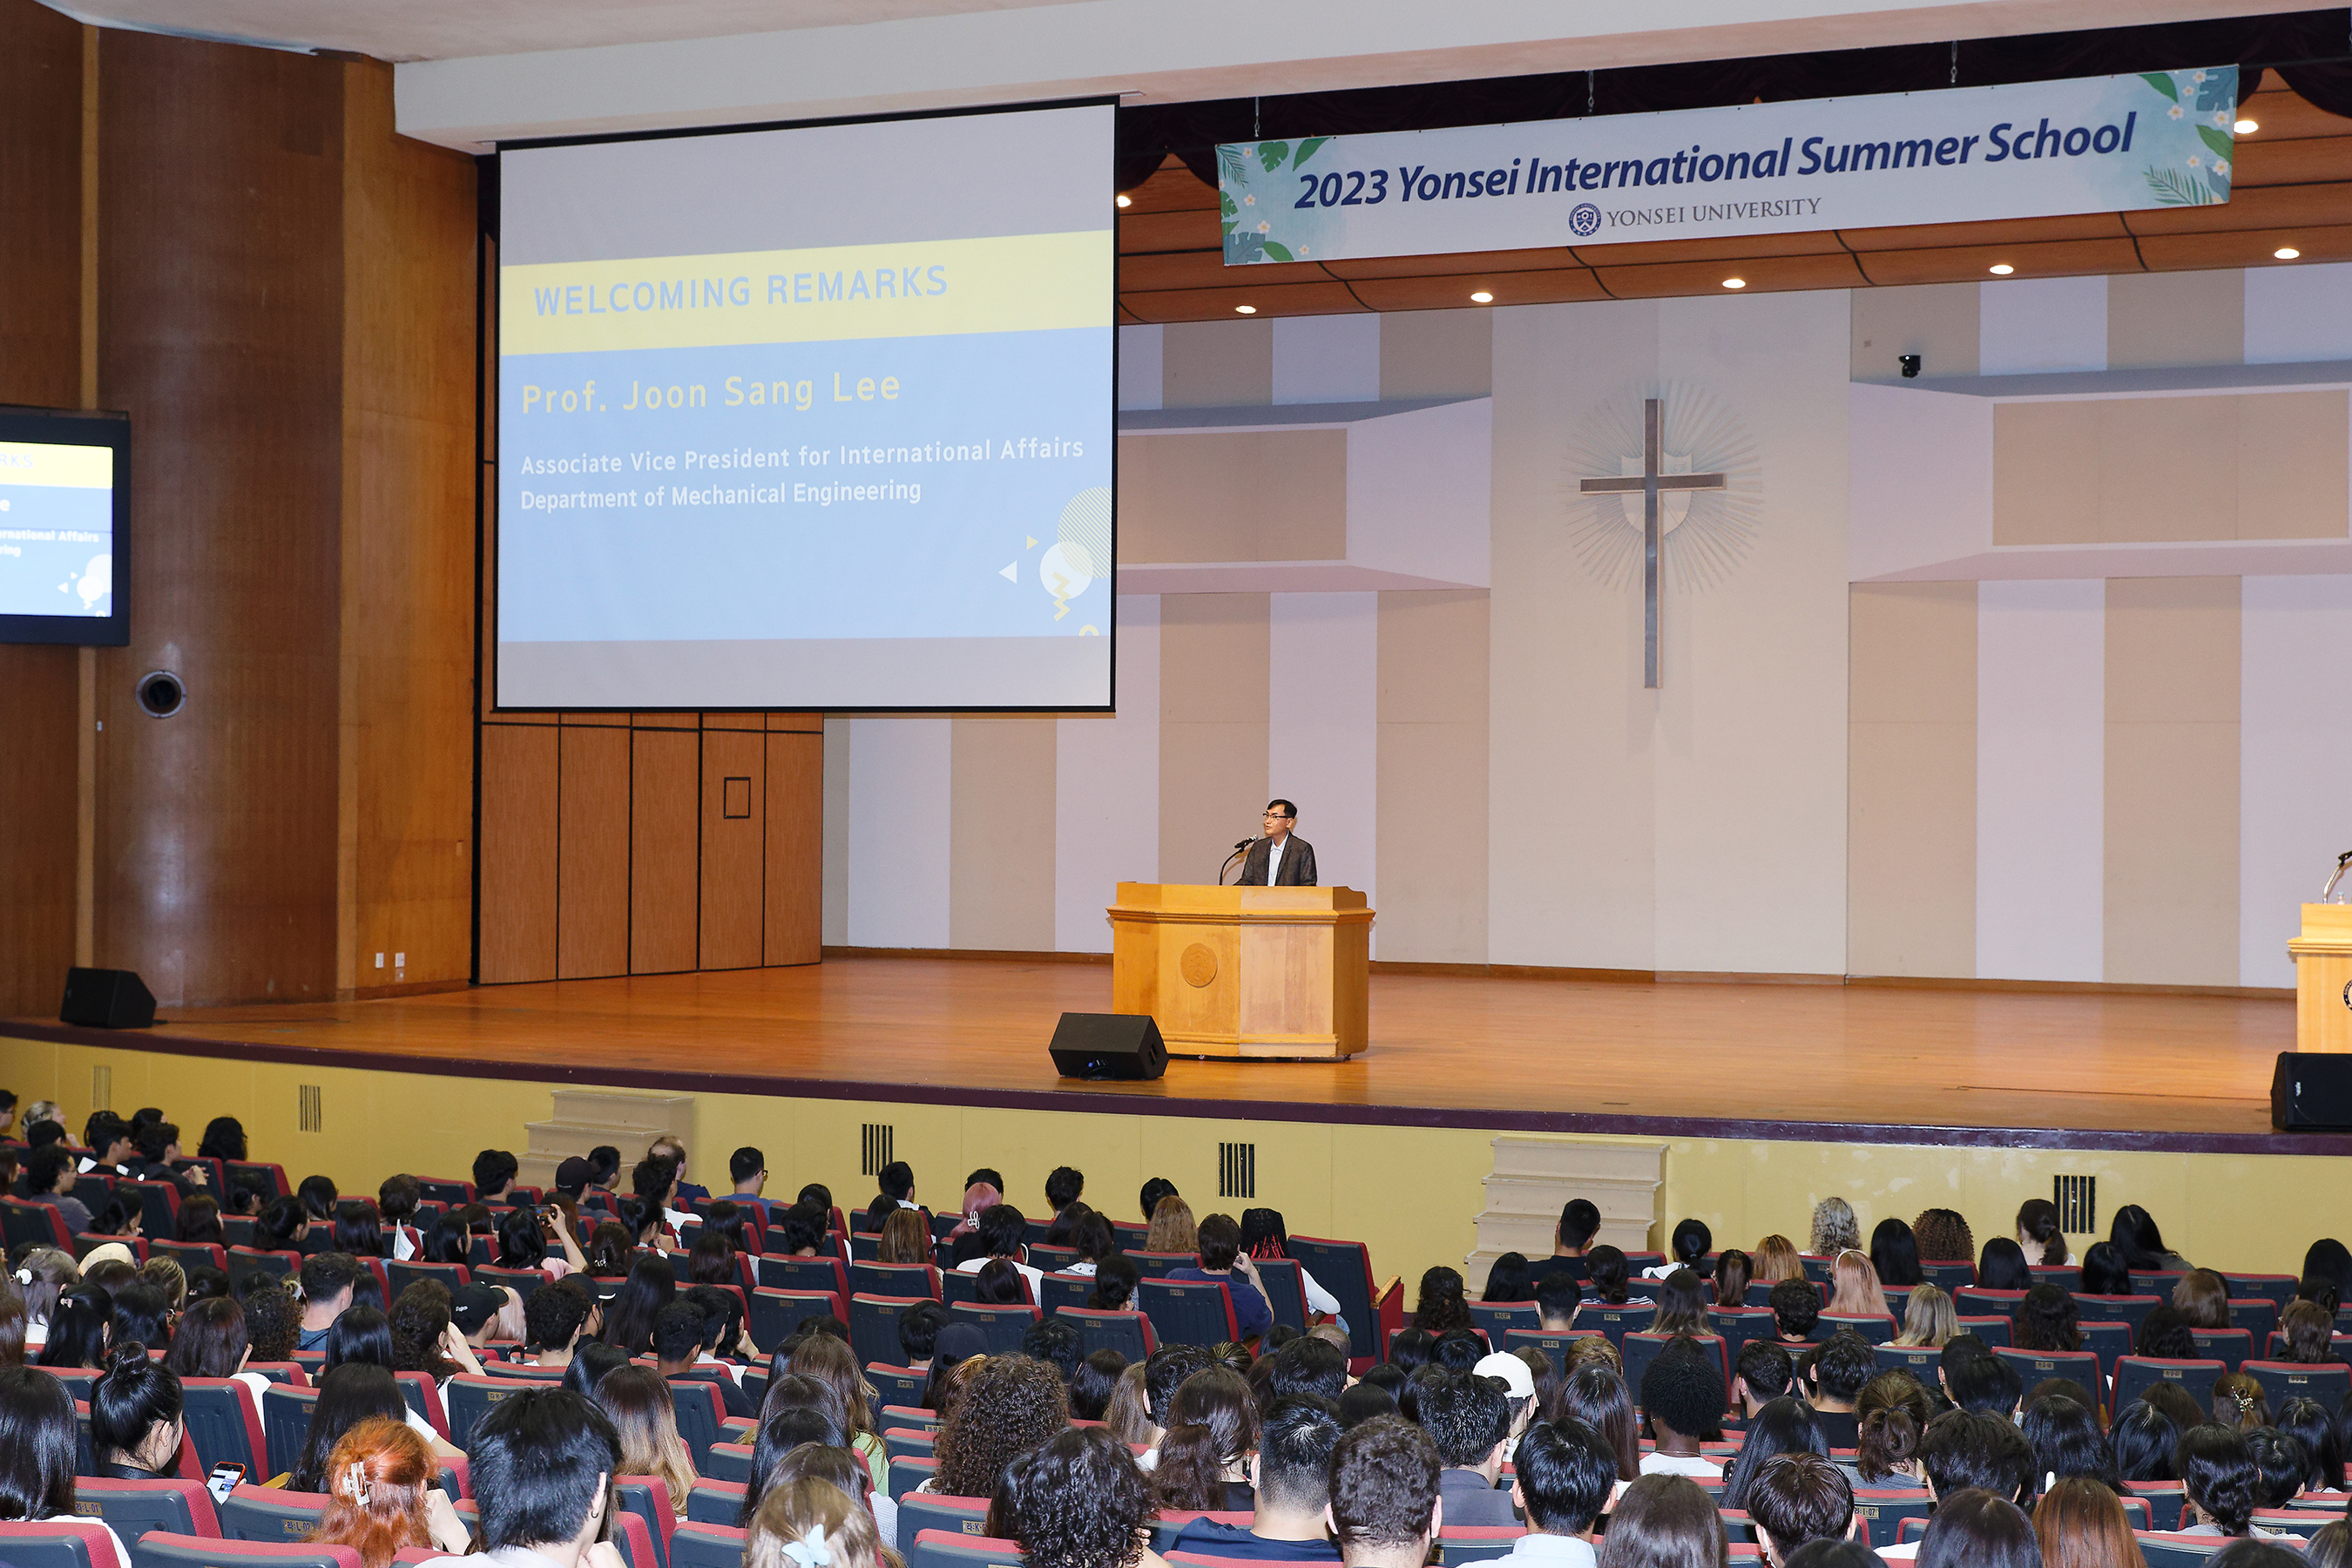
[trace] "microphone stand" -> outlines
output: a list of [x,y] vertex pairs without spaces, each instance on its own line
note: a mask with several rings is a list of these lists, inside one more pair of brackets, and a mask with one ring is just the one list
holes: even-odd
[[1223,886],[1225,874],[1232,868],[1236,858],[1242,858],[1257,840],[1252,839],[1245,839],[1236,844],[1233,853],[1226,858],[1220,869],[1218,886]]

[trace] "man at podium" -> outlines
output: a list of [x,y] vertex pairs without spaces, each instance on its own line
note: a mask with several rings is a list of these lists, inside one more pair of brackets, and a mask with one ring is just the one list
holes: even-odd
[[1297,814],[1295,803],[1278,798],[1269,803],[1264,816],[1264,837],[1249,846],[1235,886],[1318,886],[1316,861],[1312,846],[1293,835]]

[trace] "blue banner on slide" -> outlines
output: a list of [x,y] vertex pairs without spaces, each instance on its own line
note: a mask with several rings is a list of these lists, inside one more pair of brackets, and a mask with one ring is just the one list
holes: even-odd
[[0,484],[0,615],[104,616],[111,616],[112,491],[70,486]]

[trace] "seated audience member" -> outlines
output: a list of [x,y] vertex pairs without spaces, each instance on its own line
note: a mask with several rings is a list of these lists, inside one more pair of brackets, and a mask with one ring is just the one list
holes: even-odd
[[635,1355],[646,1354],[652,1347],[654,1323],[658,1312],[677,1298],[675,1276],[667,1257],[652,1251],[634,1258],[627,1278],[605,1307],[603,1340]]
[[58,1298],[41,1350],[34,1361],[40,1367],[99,1370],[105,1365],[111,1337],[112,1303],[110,1292],[99,1286],[84,1283],[67,1289]]
[[464,1555],[470,1548],[470,1532],[438,1484],[439,1466],[427,1442],[403,1424],[380,1417],[362,1421],[345,1433],[330,1457],[325,1469],[331,1479],[330,1501],[318,1524],[302,1539],[309,1544],[345,1546],[358,1552],[364,1568],[388,1568],[402,1550],[433,1548],[451,1556]]
[[458,1333],[479,1360],[492,1339],[521,1341],[528,1331],[520,1294],[509,1286],[473,1283],[448,1290],[447,1314]]
[[1700,1442],[1719,1429],[1727,1392],[1713,1351],[1702,1351],[1688,1339],[1677,1337],[1653,1361],[1642,1378],[1640,1405],[1651,1428],[1655,1448],[1640,1460],[1642,1474],[1674,1473],[1712,1481],[1722,1478],[1721,1467],[1700,1457]]
[[332,1179],[322,1174],[315,1174],[301,1179],[293,1196],[303,1211],[307,1230],[316,1226],[331,1226],[341,1196]]
[[[663,1136],[648,1146],[647,1159],[666,1159],[673,1164],[676,1180],[674,1209],[686,1212],[694,1203],[709,1204],[711,1195],[708,1188],[686,1181],[689,1162],[687,1147],[675,1137]],[[830,1210],[830,1197],[823,1206]]]
[[244,1370],[251,1355],[246,1308],[232,1299],[212,1298],[193,1301],[179,1321],[163,1363],[181,1378],[238,1378],[251,1389],[257,1406],[269,1381],[264,1374]]
[[1456,1329],[1439,1335],[1430,1348],[1430,1363],[1455,1373],[1468,1373],[1487,1352],[1485,1340],[1472,1329]]
[[674,1300],[657,1312],[650,1340],[660,1375],[666,1379],[708,1383],[719,1389],[727,1417],[750,1417],[758,1414],[758,1406],[725,1370],[697,1365],[709,1345],[703,1310],[692,1300]]
[[1691,1478],[1655,1474],[1641,1479],[1623,1489],[1611,1516],[1599,1556],[1599,1568],[1716,1568],[1728,1559],[1725,1527],[1713,1500]]
[[2259,1508],[2284,1508],[2304,1491],[2311,1469],[2309,1452],[2301,1438],[2273,1427],[2263,1427],[2244,1434],[2259,1476],[2257,1500]]
[[1421,1329],[1407,1327],[1392,1336],[1390,1342],[1387,1363],[1408,1377],[1431,1362],[1436,1337]]
[[2043,1568],[2131,1568],[2142,1560],[2129,1518],[2116,1491],[2085,1476],[2060,1479],[2041,1497],[2032,1512],[2032,1522]]
[[138,1156],[133,1128],[111,1112],[103,1110],[93,1113],[85,1125],[85,1145],[92,1153],[79,1162],[79,1173],[87,1174],[96,1170],[110,1176],[128,1177],[134,1173],[133,1167]]
[[[695,1216],[684,1209],[677,1165],[666,1156],[653,1155],[639,1163],[630,1173],[633,1197],[641,1207],[637,1223],[631,1227],[642,1245],[658,1244],[667,1250],[683,1250],[677,1239],[677,1229]],[[629,1210],[624,1207],[624,1224],[629,1224]]]
[[1900,1332],[1893,1342],[1897,1346],[1939,1348],[1959,1332],[1952,1297],[1933,1284],[1922,1284],[1910,1291]]
[[1908,1288],[1922,1282],[1919,1266],[1920,1252],[1913,1227],[1891,1216],[1879,1222],[1873,1231],[1867,1258],[1880,1283],[1885,1287]]
[[2205,1424],[2210,1419],[2210,1412],[2200,1407],[2195,1397],[2184,1388],[2169,1380],[2159,1379],[2149,1386],[2141,1397],[2171,1419],[2179,1431],[2185,1432],[2194,1426]]
[[163,1289],[148,1281],[142,1275],[127,1282],[111,1292],[110,1342],[118,1345],[135,1340],[145,1345],[161,1349],[167,1346],[176,1317],[170,1298]]
[[1342,1560],[1352,1568],[1419,1568],[1427,1561],[1441,1525],[1440,1458],[1427,1434],[1399,1417],[1376,1418],[1344,1434],[1333,1447],[1328,1516]]
[[121,1479],[150,1480],[172,1479],[184,1436],[182,1384],[178,1374],[149,1358],[143,1342],[127,1340],[112,1356],[107,1370],[92,1383],[89,1392],[90,1440],[101,1477]]
[[1601,1224],[1601,1217],[1596,1205],[1587,1199],[1572,1199],[1564,1205],[1555,1230],[1554,1258],[1578,1260],[1579,1265],[1568,1270],[1581,1278],[1586,1271],[1580,1265]]
[[1077,1330],[1066,1321],[1049,1317],[1032,1323],[1023,1333],[1020,1348],[1022,1353],[1054,1365],[1063,1375],[1066,1384],[1074,1379],[1085,1355],[1083,1337]]
[[825,1243],[828,1220],[823,1213],[812,1207],[794,1205],[772,1223],[768,1242],[768,1251],[772,1254],[799,1258],[815,1258]]
[[1565,1333],[1570,1331],[1577,1308],[1582,1298],[1581,1277],[1559,1268],[1549,1268],[1538,1275],[1533,1289],[1542,1331],[1548,1333]]
[[1918,1444],[1925,1428],[1935,1414],[1934,1405],[1923,1384],[1908,1372],[1894,1369],[1877,1373],[1867,1382],[1855,1401],[1858,1452],[1853,1472],[1863,1485],[1873,1487],[1906,1487],[1922,1484],[1924,1476],[1917,1459]]
[[2044,1490],[2053,1479],[2087,1479],[2121,1491],[2120,1479],[2115,1475],[2113,1455],[2098,1426],[2095,1408],[2090,1405],[2087,1392],[2077,1389],[2082,1397],[2055,1394],[2029,1401],[2019,1427],[2033,1451],[2035,1471]]
[[[553,1280],[574,1271],[586,1272],[587,1261],[568,1226],[559,1223],[560,1210],[520,1205],[506,1212],[497,1224],[499,1268],[538,1269]],[[551,1256],[551,1242],[560,1256]]]
[[1509,1452],[1510,1412],[1504,1395],[1489,1382],[1472,1376],[1425,1373],[1416,1380],[1418,1422],[1435,1445],[1444,1467],[1439,1484],[1451,1522],[1457,1525],[1508,1525],[1517,1522],[1508,1495],[1495,1488]]
[[2130,1266],[2126,1263],[2123,1251],[2112,1242],[2099,1242],[2088,1248],[2078,1268],[2079,1281],[2083,1294],[2103,1296],[2125,1296],[2134,1294],[2130,1279]]
[[1707,1334],[1713,1331],[1708,1317],[1706,1288],[1697,1275],[1686,1268],[1677,1268],[1664,1277],[1656,1292],[1657,1311],[1650,1331],[1669,1334]]
[[1804,1278],[1802,1260],[1794,1244],[1788,1238],[1776,1233],[1762,1238],[1751,1253],[1752,1277],[1755,1281],[1769,1284],[1786,1279]]
[[[1639,1432],[1633,1396],[1623,1382],[1621,1372],[1609,1365],[1589,1362],[1575,1368],[1563,1382],[1553,1418],[1574,1417],[1591,1426],[1619,1456],[1619,1479],[1630,1482],[1641,1474]],[[1400,1398],[1401,1411],[1412,1414]]]
[[[2042,1568],[2041,1552],[2032,1522],[2014,1502],[1988,1491],[1966,1489],[1953,1495],[1942,1494],[1923,1536],[1916,1544],[1916,1561],[1924,1568]],[[1883,1549],[1882,1558],[1900,1558],[1903,1548]]]
[[[1471,1366],[1471,1374],[1501,1385],[1509,1416],[1507,1442],[1514,1447],[1540,1409],[1534,1373],[1526,1359],[1517,1352],[1495,1352],[1483,1357]],[[1549,1368],[1549,1359],[1538,1350],[1534,1357]]]
[[1474,1328],[1475,1324],[1466,1306],[1465,1282],[1458,1271],[1444,1266],[1428,1268],[1421,1279],[1417,1300],[1408,1324],[1435,1337],[1454,1330]]
[[993,1497],[998,1479],[1012,1461],[1044,1446],[1068,1426],[1066,1393],[1055,1371],[1024,1356],[993,1356],[982,1362],[966,1382],[937,1440],[935,1476],[924,1484],[932,1491],[950,1496]]
[[730,1200],[740,1207],[755,1209],[763,1222],[770,1209],[762,1194],[767,1173],[763,1151],[752,1146],[744,1146],[733,1152],[730,1158]]
[[53,1143],[34,1149],[25,1163],[25,1186],[30,1200],[56,1208],[63,1218],[69,1236],[87,1233],[92,1219],[89,1210],[72,1193],[79,1174],[74,1156],[62,1143]]
[[587,1187],[591,1184],[593,1169],[589,1161],[580,1156],[570,1156],[559,1163],[554,1177],[553,1187],[555,1192],[569,1199],[576,1205],[583,1200]]
[[2016,1240],[2030,1264],[2049,1267],[2060,1266],[2069,1262],[2068,1248],[2056,1207],[2049,1199],[2032,1198],[2022,1203],[2016,1217]]
[[1171,1194],[1160,1201],[1151,1218],[1144,1251],[1167,1254],[1197,1252],[1198,1248],[1196,1223],[1192,1210],[1181,1197]]
[[593,1337],[589,1324],[596,1312],[595,1303],[585,1289],[551,1285],[532,1293],[524,1303],[526,1331],[524,1342],[527,1364],[546,1367],[568,1367],[584,1336]]
[[2302,1364],[2325,1364],[2341,1360],[2333,1349],[2334,1321],[2331,1315],[2311,1301],[2294,1301],[2280,1316],[2280,1331],[2283,1341],[2275,1359]]
[[1801,1277],[1776,1281],[1769,1294],[1769,1307],[1773,1313],[1780,1343],[1800,1345],[1808,1343],[1821,1314],[1822,1299],[1815,1283]]
[[1347,1352],[1324,1341],[1309,1337],[1285,1345],[1274,1355],[1269,1384],[1276,1399],[1308,1394],[1336,1403],[1349,1386]]
[[1086,1354],[1068,1380],[1068,1394],[1073,1422],[1104,1423],[1112,1399],[1129,1365],[1119,1352],[1106,1348]]
[[1852,1489],[1843,1472],[1828,1459],[1807,1452],[1779,1456],[1761,1466],[1746,1493],[1746,1503],[1768,1562],[1783,1565],[1797,1548],[1811,1541],[1843,1538],[1853,1524],[1853,1502]]
[[[978,1275],[989,1260],[1002,1258],[1013,1265],[1028,1286],[1032,1302],[1043,1300],[1043,1272],[1026,1262],[1026,1218],[1013,1205],[999,1203],[982,1210],[972,1233],[977,1237],[978,1254],[958,1265],[958,1272]],[[1240,1307],[1236,1291],[1236,1310]]]
[[1622,1306],[1627,1304],[1629,1294],[1629,1263],[1622,1250],[1605,1244],[1592,1247],[1585,1256],[1588,1281],[1583,1303],[1605,1306]]
[[982,1305],[1031,1305],[1027,1287],[1012,1258],[993,1258],[985,1260],[977,1272],[977,1283],[974,1291],[976,1302]]
[[877,1486],[887,1488],[888,1475],[885,1447],[874,1417],[869,1389],[855,1353],[845,1340],[829,1334],[814,1334],[788,1348],[782,1345],[771,1365],[772,1384],[779,1370],[817,1382],[825,1388],[834,1405],[839,1410],[846,1442],[857,1451]]
[[2215,1381],[2212,1398],[2211,1420],[2248,1432],[2271,1424],[2266,1391],[2257,1378],[2241,1371],[2224,1373]]
[[433,1378],[438,1387],[456,1375],[481,1375],[480,1361],[451,1319],[449,1289],[438,1280],[423,1279],[406,1287],[385,1316],[392,1346],[392,1366],[395,1372],[421,1372]]
[[591,1149],[585,1160],[589,1167],[587,1186],[614,1191],[621,1172],[622,1157],[616,1146],[600,1145]]
[[876,1257],[877,1262],[898,1265],[922,1265],[931,1262],[932,1246],[929,1233],[919,1213],[909,1209],[900,1209],[888,1215],[880,1226]]
[[1516,1447],[1511,1500],[1526,1516],[1528,1533],[1514,1543],[1511,1556],[1545,1568],[1592,1568],[1597,1562],[1593,1531],[1617,1485],[1617,1459],[1607,1442],[1585,1424],[1572,1419],[1532,1426]]
[[[1281,1212],[1269,1207],[1245,1208],[1241,1217],[1243,1249],[1253,1259],[1291,1259],[1286,1222]],[[1333,1323],[1314,1324],[1315,1329],[1335,1330],[1343,1335],[1346,1331],[1339,1303],[1301,1263],[1297,1273],[1307,1312],[1333,1320]]]
[[[324,1493],[330,1489],[327,1467],[342,1436],[364,1420],[379,1417],[415,1428],[417,1423],[388,1366],[366,1362],[352,1362],[333,1367],[314,1378],[319,1389],[301,1447],[289,1474],[288,1489],[299,1492]],[[425,1437],[436,1454],[453,1454],[457,1451],[440,1443],[428,1427],[417,1435]]]
[[655,1476],[666,1481],[675,1517],[684,1520],[696,1475],[692,1457],[677,1429],[675,1403],[663,1373],[634,1364],[615,1369],[598,1382],[593,1397],[613,1424],[622,1449],[620,1474]]
[[1947,1396],[1962,1410],[2008,1418],[2015,1411],[2023,1392],[2021,1375],[2009,1363],[1983,1349],[1980,1342],[1972,1352],[1953,1357],[1949,1344],[1939,1374]]
[[1929,1485],[1940,1500],[1974,1488],[2011,1500],[2030,1497],[2034,1479],[2032,1449],[2013,1425],[2005,1417],[1952,1410],[1931,1420],[1921,1440],[1920,1460]]
[[2159,1481],[2175,1479],[2170,1461],[2180,1430],[2177,1423],[2156,1405],[2142,1398],[2135,1401],[2116,1415],[2106,1436],[2116,1476],[2121,1481]]
[[[51,1374],[27,1366],[0,1368],[0,1521],[82,1518],[75,1497],[79,1432],[74,1399],[64,1384]],[[132,1562],[127,1547],[110,1527],[107,1527],[119,1565]]]
[[2186,1494],[2182,1533],[2242,1537],[2251,1534],[2252,1513],[2259,1504],[2261,1477],[2244,1434],[2228,1426],[2210,1423],[2184,1430],[2176,1446],[2173,1467]]
[[1139,1199],[1139,1212],[1144,1225],[1148,1227],[1156,1211],[1158,1204],[1166,1197],[1178,1195],[1178,1190],[1174,1184],[1162,1177],[1152,1177],[1142,1184]]
[[[960,1394],[963,1382],[960,1381],[965,1363],[977,1363],[985,1359],[985,1341],[978,1328],[971,1324],[951,1322],[938,1330],[921,1405],[938,1415],[942,1429],[951,1413],[951,1394]],[[1146,1436],[1122,1438],[1131,1442],[1147,1442],[1152,1435],[1147,1430]],[[1139,1377],[1141,1367],[1133,1368]]]
[[1726,1509],[1743,1510],[1747,1494],[1762,1465],[1781,1455],[1802,1452],[1827,1458],[1829,1447],[1813,1407],[1799,1398],[1784,1396],[1766,1403],[1752,1418],[1738,1452],[1726,1470],[1722,1504]]
[[894,1161],[886,1164],[877,1174],[877,1193],[866,1212],[866,1230],[876,1233],[883,1231],[890,1218],[902,1212],[916,1214],[919,1222],[919,1207],[914,1201],[915,1179],[910,1165],[904,1162]]
[[1013,1458],[992,1490],[987,1529],[990,1535],[1019,1542],[1026,1568],[1121,1568],[1159,1559],[1146,1548],[1155,1508],[1152,1491],[1131,1453],[1104,1431],[1089,1429],[1064,1431],[1039,1447]]
[[1996,1237],[1985,1241],[1978,1261],[1976,1285],[1982,1289],[2024,1291],[2034,1283],[2025,1252],[2011,1238]]
[[2337,1492],[2345,1490],[2343,1451],[2331,1413],[2319,1401],[2308,1398],[2287,1399],[2276,1415],[2277,1427],[2283,1433],[2295,1436],[2303,1443],[2309,1464],[2305,1485],[2307,1490]]
[[1833,1290],[1827,1312],[1850,1316],[1891,1316],[1880,1279],[1868,1255],[1851,1247],[1837,1255],[1832,1263]]
[[2046,1282],[2036,1284],[2025,1293],[2013,1316],[2013,1338],[2016,1347],[2022,1350],[2072,1352],[2080,1350],[2079,1308],[2070,1292],[2059,1286]]
[[1822,1343],[1813,1362],[1814,1404],[1832,1448],[1856,1447],[1859,1431],[1854,1405],[1863,1387],[1876,1372],[1875,1356],[1870,1345],[1858,1335],[1841,1331]]
[[1339,1558],[1326,1534],[1332,1451],[1342,1433],[1329,1403],[1309,1395],[1276,1399],[1264,1415],[1256,1453],[1248,1459],[1248,1476],[1254,1497],[1254,1516],[1247,1529],[1203,1518],[1185,1523],[1173,1543],[1174,1549],[1223,1557],[1331,1563]]
[[1399,1414],[1395,1398],[1391,1391],[1369,1376],[1349,1389],[1339,1403],[1339,1420],[1343,1432],[1349,1431],[1370,1420]]
[[1528,1301],[1530,1284],[1528,1258],[1523,1254],[1514,1251],[1499,1255],[1491,1266],[1486,1284],[1481,1292],[1481,1300],[1490,1304],[1510,1304]]
[[1047,1200],[1047,1210],[1056,1223],[1061,1223],[1069,1210],[1078,1203],[1084,1190],[1085,1178],[1082,1173],[1070,1166],[1063,1165],[1055,1168],[1045,1178],[1044,1191]]
[[396,1261],[407,1261],[417,1257],[423,1243],[423,1235],[415,1224],[422,1197],[421,1185],[413,1175],[399,1173],[387,1178],[380,1184],[376,1201],[378,1211],[391,1233],[383,1238],[383,1256]]
[[1710,1302],[1718,1308],[1732,1309],[1745,1307],[1747,1287],[1752,1277],[1752,1259],[1747,1252],[1734,1248],[1724,1251],[1717,1259],[1709,1296]]
[[1911,1229],[1916,1244],[1916,1258],[1923,1262],[1971,1262],[1978,1254],[1973,1235],[1964,1216],[1949,1208],[1933,1208],[1923,1211],[1912,1223]]
[[1154,1453],[1153,1489],[1161,1507],[1171,1510],[1242,1511],[1254,1506],[1246,1477],[1246,1457],[1257,1447],[1258,1430],[1256,1409],[1246,1379],[1223,1365],[1211,1365],[1185,1378],[1163,1405],[1155,1401],[1163,1430]]
[[2174,1284],[2169,1302],[2192,1329],[2211,1331],[2230,1329],[2228,1286],[2222,1276],[2207,1268],[2189,1271]]
[[352,1306],[353,1286],[360,1269],[354,1259],[344,1254],[330,1252],[312,1255],[302,1263],[299,1279],[303,1305],[299,1349],[308,1351],[322,1349],[334,1322]]
[[184,1243],[226,1246],[226,1238],[217,1199],[206,1194],[198,1194],[183,1202],[176,1215],[174,1239]]
[[1859,1250],[1863,1246],[1857,1218],[1848,1200],[1833,1195],[1823,1199],[1816,1205],[1812,1214],[1810,1233],[1810,1255],[1819,1258],[1834,1258],[1837,1253],[1849,1248]]
[[1734,1372],[1731,1397],[1743,1420],[1752,1420],[1764,1405],[1790,1393],[1794,1365],[1787,1351],[1769,1342],[1756,1339],[1744,1344]]
[[477,1426],[468,1448],[470,1485],[479,1507],[480,1546],[498,1563],[528,1563],[534,1557],[584,1568],[622,1568],[618,1550],[601,1541],[611,1500],[610,1481],[621,1472],[621,1445],[611,1422],[593,1402],[566,1389],[529,1388],[497,1402]]
[[887,1548],[887,1532],[881,1524],[880,1510],[887,1510],[895,1528],[895,1509],[886,1495],[860,1501],[859,1494],[815,1475],[805,1475],[767,1489],[748,1522],[743,1558],[744,1568],[882,1568],[899,1560]]
[[2138,1205],[2126,1205],[2116,1211],[2111,1225],[2109,1241],[2118,1249],[2127,1268],[2143,1272],[2189,1272],[2195,1266],[2167,1247],[2154,1217]]
[[385,1241],[380,1214],[374,1204],[362,1199],[344,1199],[338,1202],[330,1232],[331,1249],[354,1258],[383,1256]]
[[902,1312],[898,1319],[897,1333],[902,1351],[903,1363],[909,1371],[928,1371],[930,1367],[938,1335],[951,1321],[944,1306],[934,1300],[924,1300]]
[[49,1321],[63,1292],[79,1281],[79,1273],[72,1256],[53,1247],[37,1247],[21,1252],[15,1260],[14,1284],[26,1309],[26,1347],[28,1353],[37,1352],[44,1343]]

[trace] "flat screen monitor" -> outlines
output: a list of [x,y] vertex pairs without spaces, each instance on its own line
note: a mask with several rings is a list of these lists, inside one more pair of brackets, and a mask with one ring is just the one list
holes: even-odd
[[129,641],[127,605],[130,434],[127,415],[0,406],[0,642],[121,647]]

